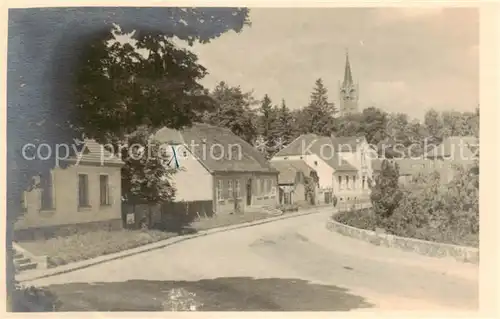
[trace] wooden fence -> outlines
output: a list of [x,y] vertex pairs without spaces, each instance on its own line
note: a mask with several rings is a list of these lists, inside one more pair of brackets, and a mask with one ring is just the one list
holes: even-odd
[[197,219],[204,217],[213,217],[213,201],[195,201],[193,202],[171,202],[146,204],[142,203],[138,204],[126,203],[122,204],[122,216],[125,227],[134,229],[141,228],[151,228],[176,231],[185,227]]

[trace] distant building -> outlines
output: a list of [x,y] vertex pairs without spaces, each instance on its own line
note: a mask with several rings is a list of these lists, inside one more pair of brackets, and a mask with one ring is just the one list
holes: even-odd
[[[288,161],[282,160],[283,161],[278,160],[276,161],[271,161],[271,165],[279,172],[278,182],[279,188],[279,204],[298,204],[307,202],[306,187],[306,178],[311,176],[311,172],[315,171],[302,160],[292,160]],[[315,188],[315,196],[317,192],[317,185]]]
[[424,157],[433,161],[433,165],[441,170],[441,175],[445,181],[452,181],[454,170],[454,166],[460,166],[469,167],[479,160],[479,138],[472,136],[452,136],[444,139],[440,145],[430,147],[430,149],[425,153]]
[[214,213],[224,213],[243,212],[250,209],[266,206],[275,206],[278,202],[277,186],[278,182],[278,172],[272,167],[262,154],[249,144],[234,134],[228,129],[199,123],[194,124],[180,131],[167,128],[160,129],[154,136],[160,142],[171,146],[175,152],[175,165],[176,173],[172,175],[172,181],[176,191],[176,201],[195,202],[210,202]]
[[[388,159],[392,163],[397,163],[399,168],[399,181],[402,185],[406,185],[410,183],[416,177],[421,174],[429,174],[435,171],[439,172],[439,168],[435,167],[433,161],[428,159],[419,159],[401,158],[396,159]],[[383,159],[373,159],[372,162],[373,174],[375,179],[380,174],[382,166]]]
[[350,64],[349,59],[348,53],[346,51],[346,59],[345,66],[344,79],[342,83],[339,83],[339,87],[340,107],[339,112],[341,116],[357,113],[359,112],[359,104],[358,106],[359,98],[359,83],[354,83]]
[[[479,138],[471,136],[458,137],[453,136],[444,139],[442,143],[436,146],[431,146],[422,158],[415,159],[411,158],[392,159],[390,160],[398,164],[399,168],[399,181],[403,184],[407,184],[420,174],[429,174],[433,172],[439,173],[442,183],[448,183],[453,179],[456,166],[471,167],[475,162],[479,160]],[[381,166],[383,159],[374,159],[372,162],[374,177],[380,173]]]
[[332,197],[335,196],[341,201],[368,200],[370,191],[369,186],[369,182],[372,177],[371,159],[375,156],[369,146],[364,136],[344,137],[331,137],[319,136],[315,134],[303,134],[279,152],[271,159],[271,163],[278,161],[293,161],[302,160],[312,169],[316,171],[319,178],[318,203],[329,203]]

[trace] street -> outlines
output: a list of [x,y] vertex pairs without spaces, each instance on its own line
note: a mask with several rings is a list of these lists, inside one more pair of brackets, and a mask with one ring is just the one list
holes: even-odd
[[311,311],[385,310],[448,311],[476,311],[478,307],[478,266],[445,259],[431,258],[394,249],[376,246],[328,231],[325,226],[331,211],[282,220],[257,226],[218,233],[189,240],[161,249],[105,263],[68,273],[33,281],[31,284],[48,287],[59,295],[63,303],[62,310],[101,311],[166,310],[161,306],[170,288],[182,288],[197,295],[203,305],[198,310]]

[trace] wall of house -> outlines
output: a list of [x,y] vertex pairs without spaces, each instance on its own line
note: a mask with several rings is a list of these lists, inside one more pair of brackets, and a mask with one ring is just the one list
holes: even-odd
[[[278,175],[275,173],[235,173],[218,174],[214,175],[214,189],[215,211],[219,214],[232,213],[237,210],[241,213],[245,212],[249,207],[270,206],[277,206],[279,198],[277,184],[278,186]],[[247,184],[251,180],[251,202],[249,206],[247,202]],[[240,187],[239,196],[237,196],[235,189],[236,182],[239,182]],[[267,180],[269,184],[265,185],[263,190],[261,180]],[[231,187],[232,191],[228,188],[231,182]],[[237,209],[235,206],[235,200],[237,203]],[[219,191],[222,194],[219,196]],[[223,188],[220,190],[219,186]]]
[[176,190],[175,201],[204,201],[213,199],[213,178],[209,171],[204,167],[198,159],[194,157],[190,151],[184,146],[179,145],[175,147],[179,165],[177,172],[170,177]]
[[334,169],[315,154],[310,155],[297,155],[291,156],[275,157],[271,159],[271,161],[288,160],[303,160],[306,164],[317,172],[319,179],[319,187],[322,189],[332,189],[332,174],[334,173]]
[[[369,197],[370,193],[370,189],[368,185],[368,179],[367,177],[363,187],[362,176],[361,171],[346,171],[344,172],[336,172],[333,178],[334,194],[340,201],[345,200],[365,200]],[[342,178],[341,184],[339,184],[339,176],[343,177]],[[349,178],[349,184],[346,183],[347,179],[347,175]],[[356,179],[353,178],[356,177]]]
[[[71,166],[65,169],[59,168],[52,169],[52,189],[53,209],[49,210],[41,210],[41,190],[37,188],[25,193],[26,211],[16,224],[17,229],[36,227],[83,223],[116,219],[121,219],[121,166],[115,166],[85,165],[81,163],[77,166]],[[89,207],[81,208],[78,207],[78,174],[88,174],[88,185]],[[100,174],[105,174],[109,176],[109,193],[110,205],[100,205]]]

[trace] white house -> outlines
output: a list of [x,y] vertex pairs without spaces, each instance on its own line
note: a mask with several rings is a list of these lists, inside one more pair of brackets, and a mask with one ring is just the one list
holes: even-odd
[[364,136],[344,137],[329,137],[319,136],[315,134],[305,134],[300,136],[274,156],[270,161],[302,160],[309,166],[317,172],[319,178],[320,196],[325,203],[333,194],[342,201],[367,200],[370,192],[368,184],[372,177],[371,159],[375,157],[374,151],[369,146]]

